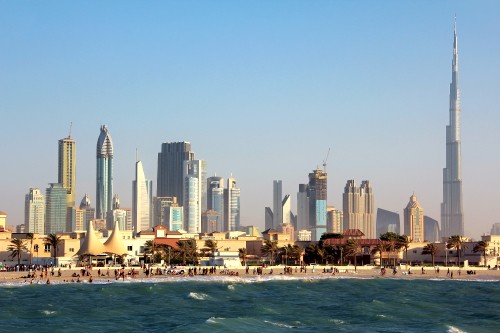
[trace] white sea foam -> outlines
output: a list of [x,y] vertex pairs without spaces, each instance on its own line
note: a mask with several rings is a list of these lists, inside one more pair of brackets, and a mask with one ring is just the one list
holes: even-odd
[[188,296],[190,298],[198,300],[204,300],[208,298],[208,295],[202,293],[190,292]]
[[274,326],[285,328],[298,328],[295,326],[289,325],[287,324],[275,322],[265,320],[264,322],[270,324]]
[[467,332],[451,325],[448,325],[448,329],[447,332],[450,333],[467,333]]
[[56,313],[56,311],[44,310],[39,311],[43,314],[48,315],[46,316],[52,315]]
[[346,323],[345,321],[338,319],[331,319],[330,321],[337,325],[341,325]]
[[230,284],[232,285],[228,285],[228,289],[234,291],[232,290],[236,290],[235,289],[234,285]]
[[206,320],[206,323],[212,324],[216,324],[220,322],[219,321],[224,319],[226,318],[218,317],[210,317],[210,318]]

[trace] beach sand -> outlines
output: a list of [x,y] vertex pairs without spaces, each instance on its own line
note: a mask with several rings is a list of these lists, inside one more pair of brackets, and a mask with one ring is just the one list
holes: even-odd
[[[397,273],[394,275],[392,269],[386,269],[386,275],[381,275],[380,267],[366,267],[368,266],[357,267],[356,272],[353,266],[335,266],[341,272],[334,275],[331,273],[324,273],[324,269],[329,270],[333,266],[318,266],[314,267],[314,273],[311,266],[307,266],[307,273],[300,273],[300,266],[295,272],[295,266],[292,266],[292,274],[284,274],[284,266],[277,266],[264,268],[262,277],[271,278],[276,277],[288,277],[298,279],[354,278],[413,279],[434,279],[500,281],[500,270],[489,270],[482,268],[474,268],[472,267],[460,269],[460,273],[458,267],[450,267],[450,275],[447,274],[448,267],[439,267],[440,271],[438,274],[433,268],[425,267],[423,275],[421,267],[411,267],[411,275],[398,269]],[[109,267],[109,275],[107,277],[108,267],[95,267],[90,270],[92,276],[92,280],[98,282],[115,282],[114,270],[122,267]],[[4,283],[30,283],[32,279],[27,277],[29,272],[10,272],[0,271],[0,284]],[[49,277],[51,283],[60,283],[76,281],[78,278],[71,276],[75,273],[81,275],[81,268],[75,269],[61,269],[62,276],[58,277],[57,274],[58,269],[55,269],[55,275]],[[127,275],[124,280],[131,281],[138,279],[145,282],[148,279],[170,279],[174,277],[182,277],[178,275],[154,275],[147,277],[140,267],[134,267],[135,271],[140,272],[134,279]],[[238,276],[231,275],[231,277],[243,279],[258,277],[252,273],[254,266],[250,266],[249,272],[247,275],[244,267],[238,268],[228,268],[228,271],[237,272]],[[221,269],[218,269],[216,274],[209,275],[213,280],[217,277],[225,278],[230,275],[220,274]],[[37,272],[38,279],[34,279],[33,283],[47,283],[47,277],[40,279],[40,272]],[[80,281],[85,282],[89,282],[90,276],[80,276]],[[473,269],[477,274],[471,275],[466,273]],[[125,270],[126,275],[132,268],[128,266]],[[98,276],[99,268],[101,271],[102,276]],[[188,273],[183,276],[189,279]],[[273,274],[270,274],[272,268]],[[156,271],[155,267],[152,271]]]

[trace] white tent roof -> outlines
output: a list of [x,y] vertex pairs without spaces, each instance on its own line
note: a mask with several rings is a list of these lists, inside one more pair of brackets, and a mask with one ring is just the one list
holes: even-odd
[[110,236],[104,244],[104,248],[105,248],[104,252],[111,254],[120,255],[125,255],[127,254],[127,250],[124,244],[123,243],[122,236],[117,222],[115,222],[115,225],[113,230]]
[[79,250],[75,255],[98,255],[106,252],[104,246],[98,239],[95,232],[92,221],[89,221],[87,234]]

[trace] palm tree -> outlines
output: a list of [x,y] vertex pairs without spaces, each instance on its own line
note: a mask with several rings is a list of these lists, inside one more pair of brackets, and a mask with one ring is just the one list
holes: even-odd
[[484,266],[486,267],[487,262],[486,253],[489,243],[488,241],[480,241],[474,246],[473,251],[474,253],[481,252],[483,253],[484,259]]
[[407,270],[408,262],[408,249],[410,245],[411,241],[409,236],[403,235],[401,235],[398,240],[398,248],[403,249],[404,249],[405,253],[405,256],[406,268]]
[[349,257],[350,256],[354,258],[355,272],[357,269],[357,254],[358,254],[360,250],[360,246],[356,239],[348,239],[344,247],[344,250],[345,256]]
[[458,266],[459,268],[460,266],[460,255],[463,248],[465,248],[464,241],[462,237],[458,235],[454,235],[449,237],[447,243],[447,247],[448,249],[455,248],[457,252]]
[[58,245],[63,242],[62,241],[61,236],[57,236],[56,234],[51,233],[44,238],[44,244],[49,245],[50,245],[51,250],[54,249],[54,257],[53,255],[54,261],[54,266],[56,263],[56,259],[58,255]]
[[376,247],[371,250],[372,254],[380,253],[380,265],[382,268],[383,264],[383,255],[385,251],[387,246],[385,242],[383,241],[380,242],[380,243],[376,245]]
[[217,251],[218,246],[217,241],[211,240],[206,240],[204,245],[205,245],[206,248],[208,248],[212,255]]
[[239,248],[239,251],[238,249],[240,259],[243,259],[244,262],[244,266],[247,266],[247,260],[246,262],[247,253],[247,249],[245,248]]
[[193,264],[197,261],[197,251],[196,242],[193,238],[188,240],[181,240],[176,243],[178,247],[177,251],[181,257],[182,259],[183,264],[186,265],[187,263],[187,259],[189,258]]
[[26,239],[29,240],[30,244],[30,250],[29,248],[30,256],[30,267],[32,264],[32,252],[34,236],[34,233],[26,233]]
[[386,232],[388,233],[381,234],[379,238],[380,240],[385,241],[387,245],[386,248],[387,251],[392,253],[393,255],[393,265],[395,268],[396,264],[396,258],[394,254],[395,250],[399,250],[398,240],[400,239],[400,235],[396,233],[392,232]]
[[432,264],[434,268],[435,265],[435,255],[437,252],[437,246],[433,243],[427,243],[423,248],[422,253],[423,255],[430,254],[432,259]]
[[308,262],[310,262],[314,259],[315,261],[319,260],[320,263],[323,263],[323,261],[325,254],[325,250],[318,244],[310,244],[306,249],[306,253],[308,260]]
[[295,259],[296,263],[301,261],[301,257],[304,253],[304,250],[302,246],[298,245],[294,245],[293,244],[291,253],[289,253],[289,256]]
[[17,256],[18,264],[19,265],[20,265],[21,255],[23,251],[28,251],[23,239],[14,238],[10,240],[10,244],[7,249],[12,253],[10,254],[11,258],[13,258]]
[[157,251],[157,246],[154,241],[155,240],[147,240],[144,244],[144,253],[147,257],[147,255],[151,255],[151,260],[154,265],[154,258]]
[[276,241],[265,240],[263,245],[261,247],[261,251],[264,256],[271,255],[271,259],[270,262],[271,266],[273,265],[274,261],[274,254],[278,252],[278,242]]

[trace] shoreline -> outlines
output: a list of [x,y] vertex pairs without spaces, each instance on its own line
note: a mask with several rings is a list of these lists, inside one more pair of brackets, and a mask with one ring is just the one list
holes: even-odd
[[[95,267],[90,270],[93,282],[89,282],[91,276],[79,276],[79,282],[86,284],[131,283],[136,282],[141,283],[174,282],[201,281],[224,281],[239,282],[252,281],[309,280],[344,279],[387,279],[410,280],[438,280],[492,282],[500,281],[500,270],[490,270],[469,268],[458,271],[458,267],[450,267],[450,275],[447,275],[447,267],[440,267],[440,272],[436,273],[433,268],[426,268],[423,275],[420,267],[412,267],[411,274],[399,271],[394,275],[391,269],[386,269],[386,275],[381,275],[380,267],[358,267],[356,273],[353,266],[347,266],[337,267],[341,273],[323,273],[323,268],[331,270],[331,266],[316,266],[313,272],[309,266],[306,274],[299,269],[295,273],[295,266],[288,266],[292,268],[292,274],[284,274],[284,266],[277,266],[265,268],[262,275],[252,274],[255,266],[251,266],[248,275],[245,271],[245,267],[226,269],[234,274],[222,274],[218,268],[217,273],[205,275],[200,274],[191,276],[187,274],[181,275],[154,275],[147,277],[139,267],[133,267],[139,273],[135,278],[128,275],[123,278],[115,279],[114,270],[122,267],[109,267],[109,277],[106,275],[108,268]],[[47,284],[47,277],[41,279],[39,271],[36,279],[28,278],[29,271],[11,272],[1,271],[0,276],[0,287],[4,285],[16,285]],[[62,276],[57,276],[57,269],[54,276],[49,276],[50,284],[67,284],[78,283],[78,278],[71,275],[81,273],[81,268],[76,269],[61,269]],[[475,275],[467,275],[467,270],[476,271]],[[125,268],[126,274],[133,268]],[[98,276],[99,268],[104,276]],[[269,274],[272,268],[274,274]]]

